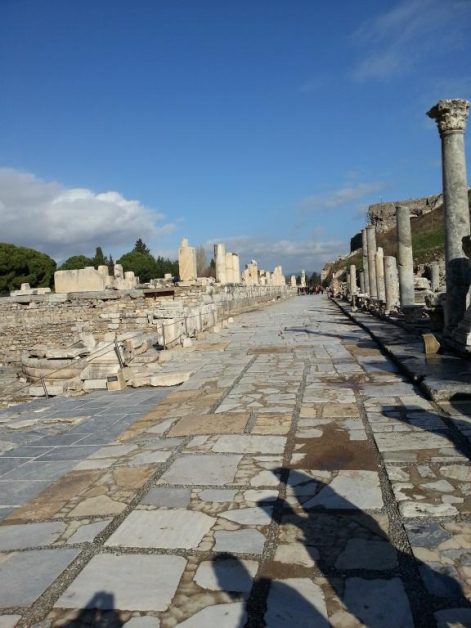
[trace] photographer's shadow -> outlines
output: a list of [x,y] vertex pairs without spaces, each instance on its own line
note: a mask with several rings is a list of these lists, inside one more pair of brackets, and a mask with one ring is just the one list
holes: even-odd
[[[247,583],[253,579],[243,562],[236,555],[224,554],[214,557],[213,566],[220,587],[234,599],[244,600],[247,617],[239,626],[280,628],[292,625],[298,628],[329,627],[323,592],[318,582],[327,581],[338,599],[337,607],[345,619],[345,611],[355,620],[367,626],[377,628],[411,628],[416,625],[435,626],[434,608],[471,608],[459,582],[450,575],[436,570],[392,545],[385,530],[377,519],[360,509],[325,483],[297,470],[275,469],[274,473],[286,483],[288,500],[278,499],[274,507],[272,517],[278,525],[278,548],[286,546],[286,553],[277,553],[269,564],[264,564],[250,591]],[[432,584],[435,597],[433,603],[424,587],[422,580]],[[267,502],[259,502],[259,506],[266,510]],[[290,550],[294,550],[293,560],[289,562]],[[409,599],[405,591],[412,591]]]

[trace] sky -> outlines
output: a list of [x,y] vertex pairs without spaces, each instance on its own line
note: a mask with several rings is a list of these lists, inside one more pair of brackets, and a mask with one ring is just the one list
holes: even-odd
[[[210,255],[213,242],[219,241],[240,254],[242,266],[253,258],[267,271],[281,263],[285,272],[319,271],[325,262],[349,251],[349,239],[364,226],[369,203],[418,197],[441,192],[440,140],[434,123],[425,114],[439,98],[471,98],[471,0],[225,0],[79,0],[0,0],[0,240],[43,250],[60,262],[71,255],[93,254],[97,245],[115,257],[131,249],[140,236],[155,254],[176,258],[180,239],[187,237],[192,245],[204,245]],[[469,131],[465,147],[470,161]]]

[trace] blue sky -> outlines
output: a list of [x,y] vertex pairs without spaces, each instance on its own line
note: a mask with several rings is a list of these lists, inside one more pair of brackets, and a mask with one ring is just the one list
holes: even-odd
[[347,251],[350,237],[364,225],[368,203],[422,196],[441,191],[440,147],[437,129],[424,113],[440,98],[455,97],[471,98],[471,0],[351,0],[324,2],[312,0],[82,0],[73,3],[60,0],[0,0],[0,211],[2,215],[2,240],[37,247],[60,260],[72,254],[91,253],[98,244],[115,256],[129,249],[140,235],[155,253],[175,257],[180,238],[187,237],[196,245],[220,240],[240,253],[243,264],[253,257],[266,269],[280,262],[286,272],[319,269],[327,260]]

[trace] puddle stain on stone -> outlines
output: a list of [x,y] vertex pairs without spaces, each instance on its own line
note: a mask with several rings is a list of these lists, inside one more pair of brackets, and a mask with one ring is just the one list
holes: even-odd
[[321,437],[307,439],[297,438],[296,442],[303,445],[296,449],[296,454],[305,454],[299,462],[289,465],[290,468],[325,470],[377,470],[376,456],[371,444],[366,441],[350,441],[347,431],[325,426]]

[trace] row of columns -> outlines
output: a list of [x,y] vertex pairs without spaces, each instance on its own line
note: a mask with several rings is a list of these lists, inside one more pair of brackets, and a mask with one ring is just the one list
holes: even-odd
[[[470,218],[464,144],[464,137],[470,102],[460,99],[440,100],[426,115],[436,121],[441,140],[444,211],[446,282],[445,330],[452,334],[465,315],[468,305],[467,301],[471,278],[470,263],[463,249],[463,242],[470,234]],[[385,303],[387,312],[399,304],[402,309],[415,306],[413,260],[410,213],[408,207],[398,205],[396,209],[397,241],[397,258],[383,255],[383,248],[377,247],[375,227],[371,224],[362,230],[362,247],[363,269],[359,275],[361,293]],[[437,261],[430,265],[432,291],[439,291],[439,266]],[[355,266],[351,264],[348,281],[350,295],[354,297],[357,293],[357,279]]]

